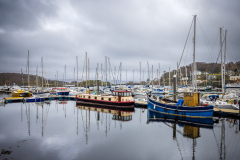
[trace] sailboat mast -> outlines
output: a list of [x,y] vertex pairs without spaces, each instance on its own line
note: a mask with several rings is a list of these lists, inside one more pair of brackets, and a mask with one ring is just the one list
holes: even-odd
[[195,76],[196,72],[195,61],[195,50],[196,36],[196,15],[194,15],[194,30],[193,45],[193,75],[192,79],[193,91],[194,92],[196,88],[195,85],[195,81],[196,77]]
[[77,66],[77,92],[78,90],[78,56],[76,56]]
[[140,63],[140,86],[141,84],[141,61]]
[[187,84],[187,67],[185,67],[186,75],[186,86]]
[[86,61],[85,59],[86,63],[86,94],[87,92],[87,71],[88,73],[87,69],[88,71],[87,64],[87,51],[86,53]]
[[57,72],[57,88],[58,86],[58,70]]
[[225,66],[226,60],[226,49],[227,45],[226,47],[226,42],[227,38],[226,40],[227,32],[227,30],[225,30],[225,45],[224,58],[224,70],[223,74],[224,82],[223,81],[224,87],[224,94],[225,92],[225,74],[226,76],[225,71],[226,73],[225,69],[226,70]]
[[28,91],[29,89],[29,49],[28,51]]
[[224,89],[223,88],[223,62],[222,49],[222,29],[220,26],[220,44],[221,58],[221,79],[222,93]]
[[38,86],[38,66],[36,69],[36,89]]
[[171,86],[170,81],[170,66],[169,69],[169,88]]
[[43,90],[43,57],[41,57],[42,69],[42,92]]
[[159,71],[158,69],[159,77],[159,81],[158,79],[159,83],[159,87],[161,85],[160,82],[161,77],[160,74],[160,62],[159,65]]
[[75,67],[74,69],[74,89],[75,87]]

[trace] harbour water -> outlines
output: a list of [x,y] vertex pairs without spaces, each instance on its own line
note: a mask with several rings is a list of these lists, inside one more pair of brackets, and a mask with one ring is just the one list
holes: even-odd
[[215,123],[199,125],[196,123],[182,123],[173,119],[168,119],[168,117],[160,118],[156,115],[151,115],[147,109],[139,108],[135,108],[135,112],[123,112],[98,109],[93,107],[77,106],[75,101],[55,101],[40,103],[10,103],[0,107],[0,144],[1,154],[0,159],[145,159],[222,159],[239,159],[240,152],[239,120],[222,118],[214,119]]

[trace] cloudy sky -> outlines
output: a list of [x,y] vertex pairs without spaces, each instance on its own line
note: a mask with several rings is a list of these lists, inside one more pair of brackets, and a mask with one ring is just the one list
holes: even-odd
[[[193,15],[197,15],[196,56],[196,62],[216,62],[220,47],[220,33],[219,28],[223,27],[224,34],[227,29],[227,62],[240,60],[240,56],[239,52],[240,48],[240,19],[239,0],[167,0],[122,0],[120,1],[100,0],[10,0],[0,0],[0,72],[8,72],[21,73],[21,67],[24,73],[26,72],[28,49],[30,53],[30,74],[36,74],[36,69],[38,65],[40,71],[42,56],[44,63],[45,77],[50,78],[54,78],[58,70],[59,80],[63,77],[65,64],[66,65],[67,79],[74,78],[74,70],[77,67],[76,56],[78,56],[79,78],[82,77],[85,57],[85,52],[87,52],[90,64],[90,79],[94,79],[97,64],[105,69],[105,56],[109,57],[112,70],[114,71],[114,67],[119,68],[120,62],[122,62],[122,79],[126,80],[126,69],[127,71],[127,80],[132,80],[134,71],[134,80],[139,82],[140,76],[140,61],[144,70],[144,79],[147,78],[148,62],[151,70],[152,64],[155,78],[157,75],[157,71],[160,62],[160,68],[161,74],[165,71],[176,69],[177,64],[180,60],[190,27],[192,23]],[[193,47],[192,41],[193,33],[192,29],[182,59],[181,66],[189,65],[192,61]]]

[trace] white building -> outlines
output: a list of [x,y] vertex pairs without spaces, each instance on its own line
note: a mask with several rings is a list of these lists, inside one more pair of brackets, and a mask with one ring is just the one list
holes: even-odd
[[230,80],[239,80],[240,78],[240,76],[234,75],[235,76],[230,76]]
[[218,77],[215,75],[209,75],[208,77],[209,81],[211,79],[216,79]]

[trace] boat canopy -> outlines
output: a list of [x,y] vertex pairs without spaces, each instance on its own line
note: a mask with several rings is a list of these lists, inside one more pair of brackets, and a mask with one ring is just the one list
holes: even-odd
[[124,91],[117,90],[113,91],[113,93],[114,96],[118,96],[125,97],[132,96],[132,92],[130,91]]

